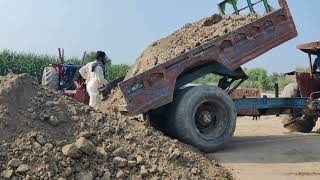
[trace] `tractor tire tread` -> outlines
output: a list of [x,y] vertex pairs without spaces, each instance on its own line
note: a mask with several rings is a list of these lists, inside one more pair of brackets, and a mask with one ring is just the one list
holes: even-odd
[[[186,143],[194,146],[203,152],[213,152],[218,150],[222,148],[231,140],[235,130],[236,126],[236,120],[237,114],[235,106],[231,98],[225,91],[218,87],[203,85],[186,89],[177,95],[172,104],[170,115],[171,134],[173,134],[179,139]],[[193,117],[190,116],[196,112],[195,105],[199,102],[205,100],[211,100],[214,99],[218,101],[227,113],[225,113],[227,117],[223,117],[227,123],[222,134],[217,137],[214,137],[214,139],[206,139],[200,136],[196,131],[196,127],[192,126]]]

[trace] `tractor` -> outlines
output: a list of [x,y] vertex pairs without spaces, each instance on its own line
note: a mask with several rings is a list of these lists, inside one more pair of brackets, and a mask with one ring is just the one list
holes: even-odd
[[[65,64],[64,55],[64,49],[58,48],[58,64],[51,64],[47,67],[44,68],[42,78],[42,85],[43,85],[53,90],[61,92],[65,95],[70,97],[74,99],[79,102],[83,103],[87,105],[89,104],[89,96],[86,89],[85,81],[78,71],[83,65],[86,56],[86,52],[84,52],[82,59],[79,65],[75,64]],[[105,100],[111,92],[111,90],[117,86],[119,82],[123,81],[124,77],[120,77],[115,79],[99,89],[99,90],[103,96],[103,100]]]
[[61,92],[65,95],[73,98],[76,100],[85,104],[89,104],[89,97],[86,91],[85,81],[84,80],[80,74],[79,76],[78,70],[81,68],[85,58],[86,52],[84,54],[81,62],[80,65],[72,64],[65,64],[64,57],[64,50],[60,48],[58,50],[59,55],[58,56],[58,63],[56,64],[51,64],[47,67],[45,67],[43,72],[42,79],[42,85],[46,86],[51,89],[57,91]]
[[292,83],[287,85],[284,89],[283,96],[294,98],[299,97],[304,98],[308,98],[310,102],[308,108],[303,110],[295,109],[290,109],[290,114],[284,123],[284,127],[291,131],[300,132],[310,132],[315,126],[319,116],[320,102],[320,68],[317,61],[320,59],[313,60],[313,56],[316,56],[316,58],[320,58],[320,42],[311,42],[313,43],[302,44],[297,46],[297,48],[304,52],[308,54],[309,66],[309,72],[291,72],[286,74],[295,77],[297,83]]

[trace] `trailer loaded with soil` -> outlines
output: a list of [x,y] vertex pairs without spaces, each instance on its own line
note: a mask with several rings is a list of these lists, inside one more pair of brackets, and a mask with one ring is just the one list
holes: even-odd
[[[265,15],[257,18],[251,22],[229,32],[227,31],[220,36],[211,37],[200,43],[196,44],[194,48],[181,51],[176,57],[167,59],[161,63],[151,63],[151,68],[143,72],[139,72],[139,68],[133,69],[129,72],[125,80],[119,84],[121,90],[127,105],[125,108],[130,114],[144,114],[151,120],[160,119],[165,127],[164,129],[172,136],[186,143],[194,146],[204,152],[213,152],[223,147],[232,138],[236,125],[237,111],[248,109],[255,109],[262,114],[272,113],[277,114],[289,108],[304,108],[306,101],[302,98],[299,99],[279,98],[270,99],[266,98],[249,98],[232,100],[230,94],[238,88],[247,78],[241,66],[257,57],[297,36],[297,32],[286,1],[284,0],[279,0],[280,9],[272,11],[267,3],[264,3],[267,11]],[[219,82],[218,86],[205,86],[186,87],[187,84],[209,73],[220,75],[222,77]],[[272,109],[277,109],[277,111],[268,111]],[[251,115],[249,113],[237,115]],[[165,59],[158,56],[156,59]]]

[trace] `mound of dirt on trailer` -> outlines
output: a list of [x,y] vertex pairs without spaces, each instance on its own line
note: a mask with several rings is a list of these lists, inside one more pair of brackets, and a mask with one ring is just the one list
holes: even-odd
[[112,179],[231,179],[229,172],[215,162],[209,160],[199,153],[192,150],[175,140],[170,139],[146,124],[124,118],[120,118],[96,112],[91,109],[55,92],[39,87],[34,79],[25,75],[12,75],[0,78],[0,151],[0,179],[75,179],[86,180],[101,179],[105,180]]
[[174,32],[165,38],[163,38],[153,43],[143,51],[139,58],[136,61],[133,66],[126,75],[126,79],[128,79],[147,70],[148,70],[157,65],[165,62],[196,47],[201,45],[209,41],[225,34],[234,30],[251,22],[257,18],[257,14],[251,14],[247,16],[235,15],[223,15],[215,14],[210,17],[204,18],[196,22],[192,23],[185,24],[182,28]]
[[[247,16],[233,15],[222,15],[215,14],[210,17],[204,18],[196,22],[192,23],[185,24],[182,28],[174,32],[168,36],[157,41],[153,43],[143,51],[139,58],[137,59],[132,67],[127,74],[125,79],[128,79],[147,70],[148,70],[157,65],[165,62],[194,48],[225,34],[232,31],[253,21],[258,18],[256,14],[251,14]],[[105,102],[101,105],[101,110],[106,111],[117,106],[125,104],[125,102],[122,97],[122,94],[118,88],[115,93]]]

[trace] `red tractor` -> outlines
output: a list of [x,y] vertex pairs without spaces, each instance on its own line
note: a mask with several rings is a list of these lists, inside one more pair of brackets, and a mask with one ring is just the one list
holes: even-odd
[[63,94],[73,98],[76,100],[85,104],[89,104],[89,97],[86,91],[86,87],[84,82],[85,82],[81,75],[77,72],[82,66],[86,53],[84,53],[82,60],[80,64],[81,65],[71,64],[64,64],[64,50],[60,48],[58,50],[59,54],[58,59],[58,64],[51,64],[47,67],[45,67],[43,72],[42,79],[42,85],[49,87],[49,88],[54,90],[63,92]]
[[[288,85],[284,88],[284,92],[283,95],[287,97],[296,98],[296,97],[307,98],[309,99],[310,103],[307,108],[303,110],[295,109],[291,109],[290,115],[288,119],[283,126],[292,131],[303,132],[310,132],[315,125],[319,115],[320,103],[320,68],[319,64],[320,52],[320,42],[314,42],[312,43],[298,45],[297,48],[304,52],[308,54],[309,62],[309,72],[291,72],[286,74],[295,76],[296,83],[292,83]],[[313,56],[316,56],[316,58],[313,63]]]
[[[43,72],[42,79],[42,85],[49,87],[51,89],[58,91],[63,92],[63,94],[72,98],[79,102],[83,103],[87,105],[89,104],[89,96],[86,89],[85,81],[78,71],[82,66],[85,60],[86,52],[84,52],[80,65],[74,64],[65,64],[64,57],[64,50],[60,48],[58,50],[59,55],[58,56],[58,64],[51,64],[47,67],[45,67]],[[105,98],[110,94],[112,89],[117,86],[119,82],[123,81],[124,77],[120,77],[120,78],[113,80],[103,87],[99,89],[104,98]]]

